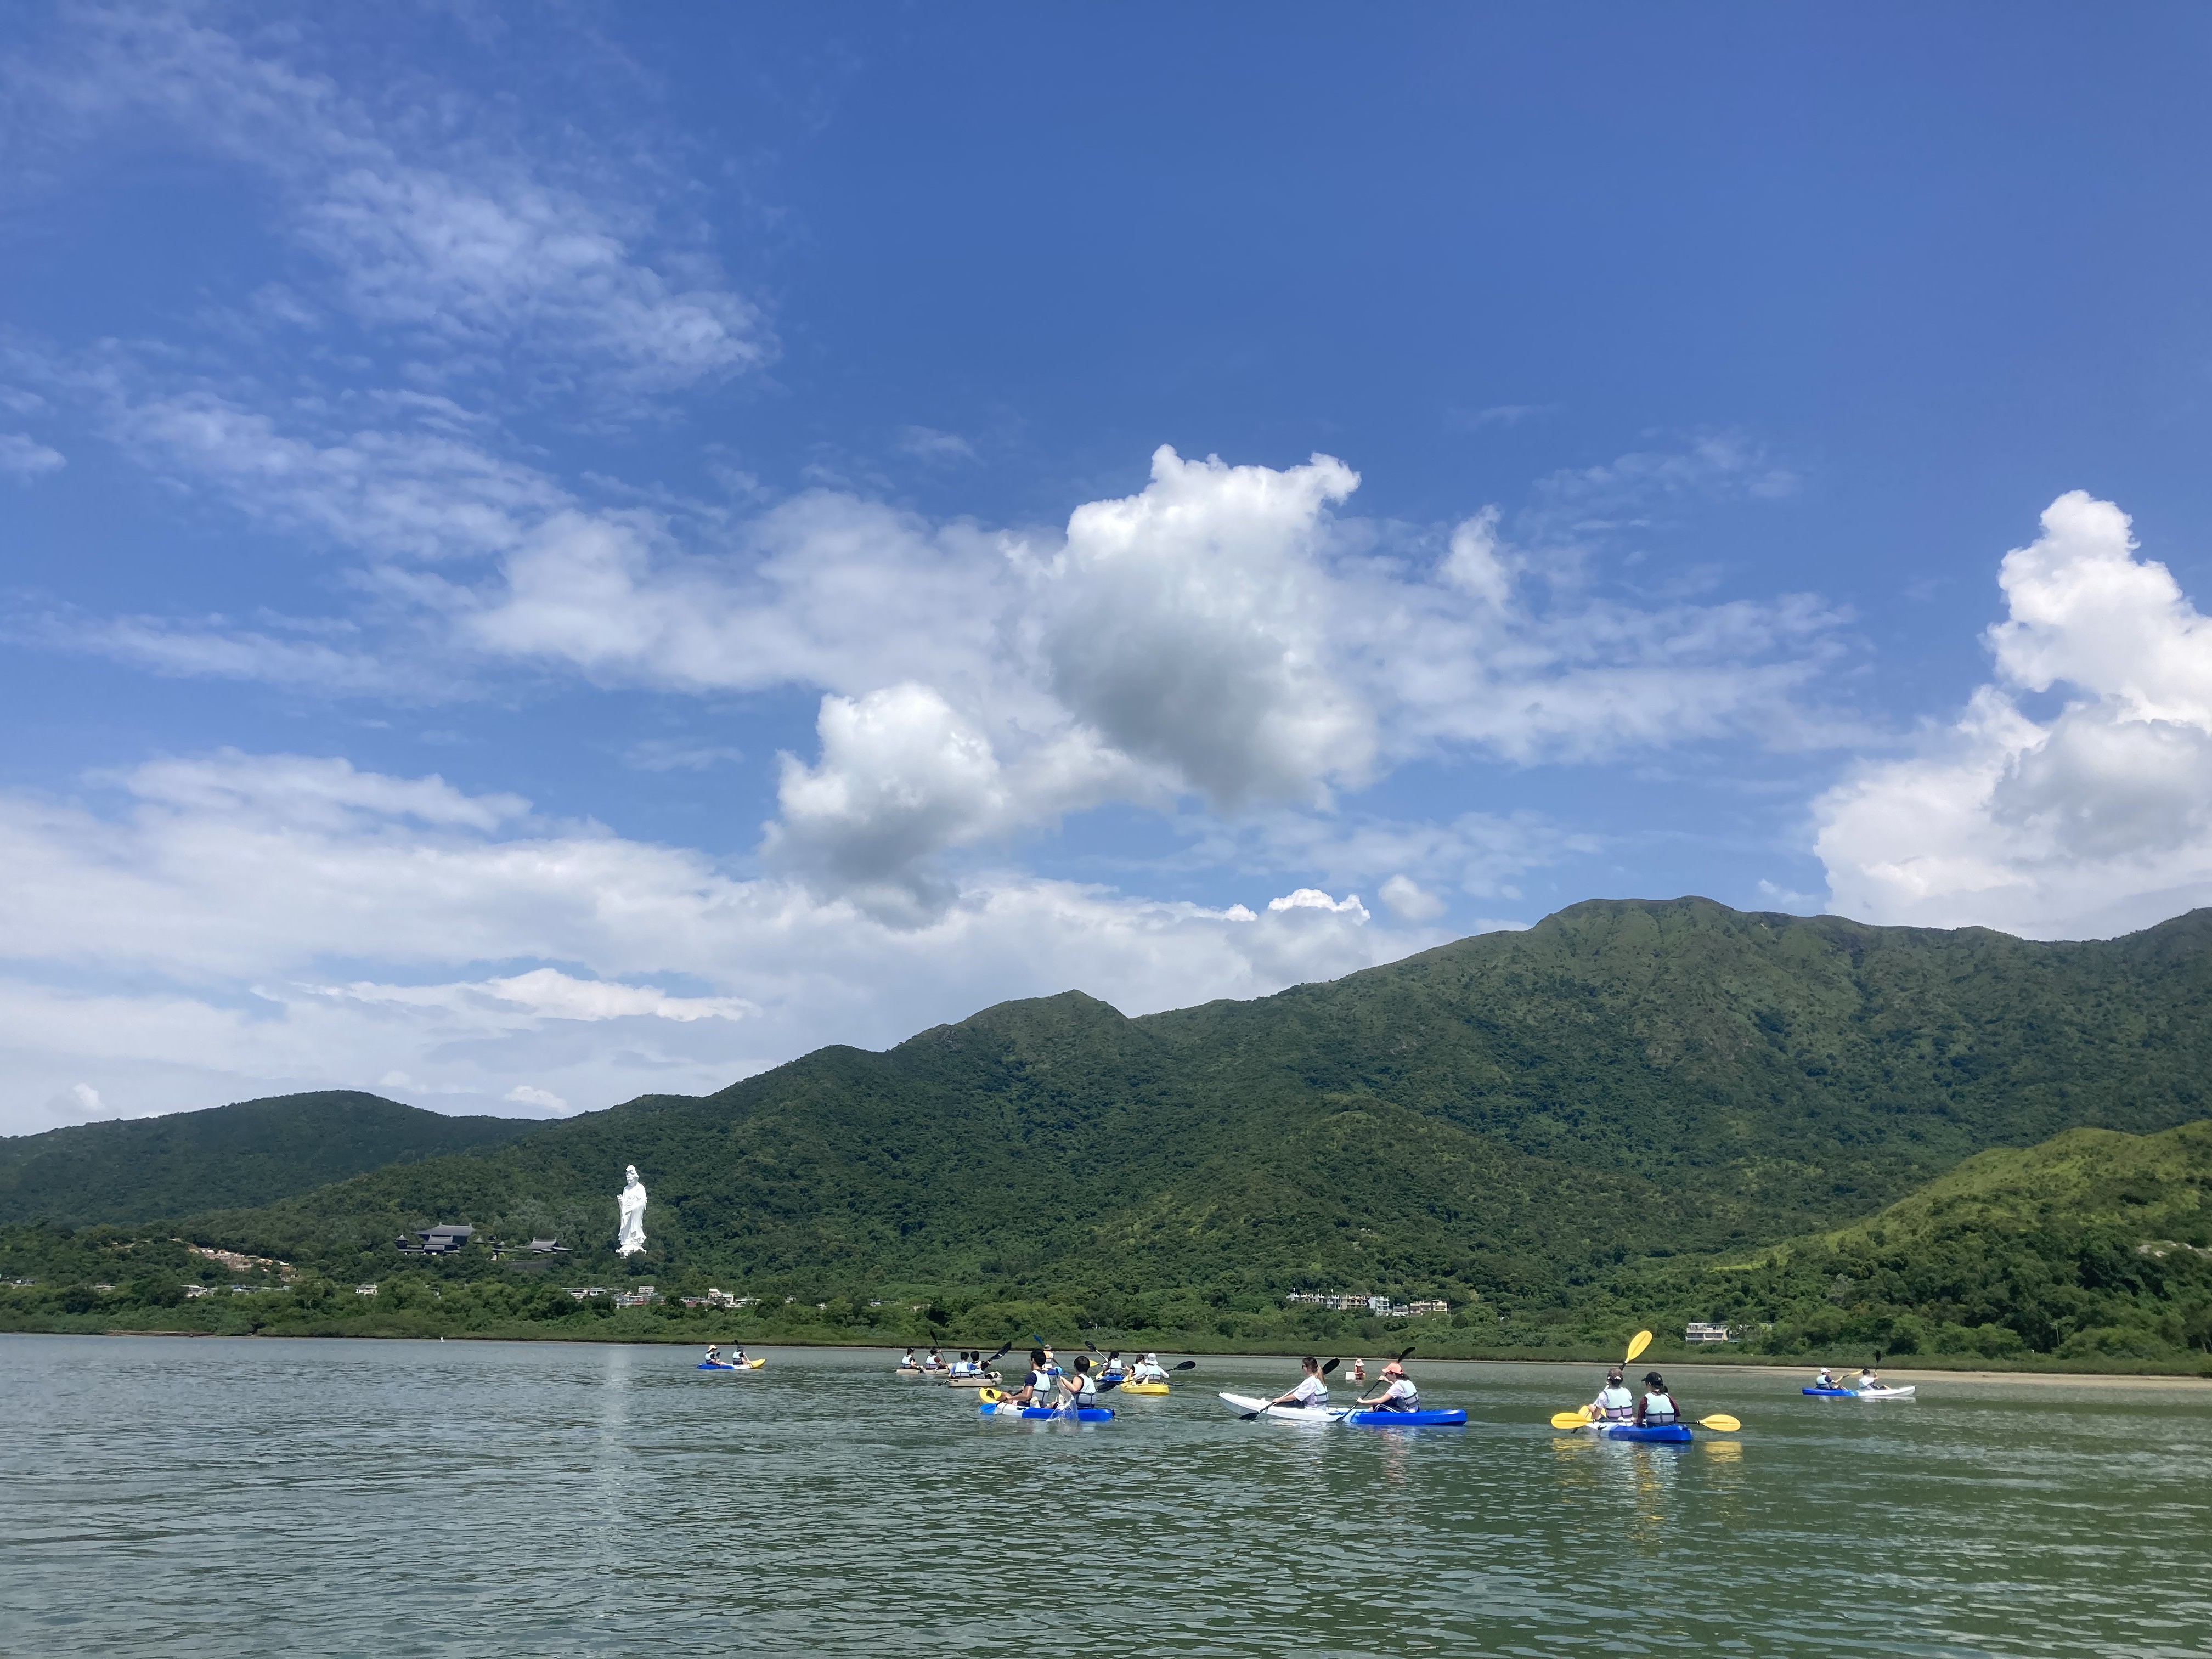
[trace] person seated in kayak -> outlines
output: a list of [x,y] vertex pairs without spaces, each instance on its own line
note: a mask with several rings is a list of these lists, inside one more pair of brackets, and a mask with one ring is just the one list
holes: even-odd
[[1855,1380],[1855,1387],[1863,1390],[1884,1387],[1875,1371],[1870,1367],[1863,1367]]
[[924,1369],[937,1370],[945,1369],[939,1349],[933,1346],[924,1364]]
[[1383,1366],[1381,1376],[1387,1386],[1373,1396],[1358,1399],[1360,1407],[1390,1412],[1417,1412],[1419,1408],[1418,1388],[1406,1374],[1401,1362],[1393,1360]]
[[1054,1403],[1056,1372],[1050,1367],[1048,1350],[1039,1348],[1030,1351],[1030,1368],[1023,1383],[1014,1390],[1004,1395],[1002,1403],[1020,1407],[1032,1406],[1048,1407]]
[[1367,1374],[1364,1358],[1356,1358],[1352,1367],[1351,1378],[1354,1382],[1363,1382],[1367,1380]]
[[1089,1356],[1079,1356],[1074,1359],[1073,1374],[1061,1374],[1057,1379],[1060,1409],[1078,1411],[1098,1408],[1097,1383],[1090,1373]]
[[917,1365],[914,1350],[909,1347],[904,1352],[900,1363],[899,1369],[915,1369]]
[[740,1346],[734,1348],[729,1358],[729,1363],[734,1366],[746,1366],[749,1363],[744,1350]]
[[1156,1352],[1148,1352],[1136,1364],[1130,1380],[1138,1382],[1166,1382],[1169,1379],[1169,1374],[1160,1364]]
[[723,1363],[718,1344],[710,1343],[704,1356],[704,1362],[709,1364],[720,1365]]
[[1609,1369],[1605,1384],[1588,1408],[1592,1420],[1620,1422],[1632,1419],[1635,1414],[1635,1399],[1625,1383],[1623,1368],[1616,1364]]
[[1122,1361],[1120,1351],[1112,1351],[1107,1356],[1099,1373],[1101,1379],[1110,1378],[1118,1382],[1127,1380],[1127,1370]]
[[1839,1386],[1833,1375],[1831,1369],[1824,1366],[1819,1372],[1814,1381],[1814,1386],[1818,1389],[1832,1389]]
[[1666,1426],[1679,1423],[1680,1415],[1679,1406],[1667,1389],[1663,1377],[1656,1371],[1647,1373],[1644,1380],[1646,1391],[1637,1402],[1634,1420],[1638,1426]]
[[1268,1402],[1270,1406],[1321,1410],[1327,1406],[1328,1391],[1317,1358],[1310,1355],[1302,1359],[1303,1377],[1294,1389]]

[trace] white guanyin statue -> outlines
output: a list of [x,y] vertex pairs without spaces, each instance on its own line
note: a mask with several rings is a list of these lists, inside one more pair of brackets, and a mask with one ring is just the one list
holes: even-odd
[[618,1199],[620,1231],[617,1249],[617,1255],[626,1256],[641,1252],[647,1248],[642,1218],[647,1202],[647,1195],[634,1164],[626,1169],[626,1184]]

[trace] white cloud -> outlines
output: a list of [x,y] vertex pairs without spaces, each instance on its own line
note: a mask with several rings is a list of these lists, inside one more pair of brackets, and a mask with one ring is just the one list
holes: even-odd
[[1363,922],[1366,921],[1369,914],[1356,894],[1348,895],[1343,901],[1334,900],[1326,891],[1310,888],[1300,888],[1289,894],[1271,899],[1267,908],[1270,913],[1295,913],[1304,911],[1318,911],[1325,914],[1350,915]]
[[[384,1088],[456,1111],[495,1108],[517,1079],[595,1108],[645,1091],[702,1092],[830,1041],[880,1046],[1007,997],[1080,988],[1133,1013],[1333,976],[1439,942],[1437,935],[1377,927],[1350,901],[1290,906],[1258,915],[1011,873],[968,875],[943,909],[914,925],[891,926],[789,881],[733,878],[696,853],[543,824],[515,797],[463,795],[435,778],[390,778],[327,760],[225,755],[142,769],[118,778],[129,803],[118,814],[19,796],[0,796],[0,933],[8,955],[0,985],[0,1121],[44,1123],[43,1104],[97,1064],[106,1103],[126,1115],[395,1076]],[[94,992],[63,988],[56,978],[111,977],[133,988]],[[636,981],[670,975],[701,988],[682,995]],[[328,965],[372,963],[382,971],[346,980]]]
[[33,440],[27,434],[0,433],[0,473],[23,483],[66,466],[66,458],[58,451]]
[[507,1102],[539,1108],[556,1116],[567,1115],[569,1103],[560,1096],[532,1085],[521,1085],[509,1090],[501,1098]]
[[[2043,514],[2041,537],[2004,557],[2000,577],[2010,617],[1988,632],[1998,678],[1977,690],[1956,723],[1928,735],[1916,755],[1866,767],[1815,803],[1818,842],[1839,911],[1878,921],[1942,926],[1982,924],[2035,937],[2101,936],[2131,930],[2212,900],[2212,621],[2198,613],[2163,564],[2138,559],[2126,514],[2077,490],[2061,496]],[[2068,697],[2056,714],[2039,720],[2021,706],[2020,695],[2064,689]]]
[[[634,149],[624,155],[593,152],[573,127],[550,144],[511,129],[512,102],[485,103],[424,78],[358,91],[300,65],[315,49],[313,25],[230,35],[196,9],[145,6],[80,11],[38,52],[17,55],[8,69],[25,143],[50,155],[119,134],[190,147],[258,173],[278,188],[284,232],[327,264],[330,297],[355,318],[410,342],[418,379],[507,372],[516,361],[567,406],[634,399],[757,368],[773,356],[775,340],[758,308],[727,286],[694,236],[668,237],[655,204],[681,193]],[[290,295],[276,319],[287,328],[314,325],[313,310]]]
[[901,453],[917,459],[933,462],[971,461],[977,458],[974,446],[964,437],[923,426],[908,425],[898,428],[894,447]]
[[1418,923],[1433,920],[1449,908],[1447,901],[1440,896],[1429,891],[1401,872],[1389,877],[1381,886],[1380,897],[1393,912],[1407,921]]
[[1071,710],[1129,756],[1170,768],[1192,788],[1228,808],[1257,799],[1326,799],[1332,785],[1364,782],[1376,748],[1373,714],[1334,672],[1328,587],[1319,558],[1328,508],[1350,495],[1358,475],[1326,455],[1285,471],[1183,460],[1164,445],[1153,454],[1151,484],[1138,495],[1081,506],[1070,518],[1065,548],[1049,567],[1043,649],[1054,689]]

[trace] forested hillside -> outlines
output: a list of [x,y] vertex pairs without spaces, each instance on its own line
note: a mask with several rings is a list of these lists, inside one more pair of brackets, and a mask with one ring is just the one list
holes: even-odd
[[358,1091],[335,1091],[270,1097],[151,1118],[98,1122],[0,1140],[0,1222],[41,1219],[77,1224],[144,1220],[223,1207],[254,1206],[289,1197],[387,1164],[507,1142],[542,1125],[529,1120],[445,1116]]

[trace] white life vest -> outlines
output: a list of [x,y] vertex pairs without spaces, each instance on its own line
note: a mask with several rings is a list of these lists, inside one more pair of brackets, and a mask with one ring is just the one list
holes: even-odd
[[1633,1417],[1634,1399],[1632,1394],[1624,1386],[1608,1386],[1602,1389],[1594,1403],[1596,1414],[1607,1420],[1626,1420]]
[[1677,1422],[1679,1412],[1670,1395],[1662,1392],[1645,1395],[1644,1421],[1648,1425],[1670,1425]]

